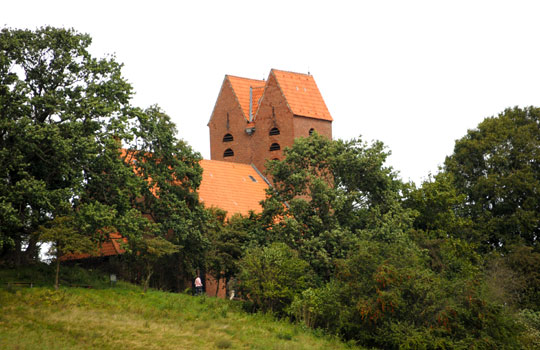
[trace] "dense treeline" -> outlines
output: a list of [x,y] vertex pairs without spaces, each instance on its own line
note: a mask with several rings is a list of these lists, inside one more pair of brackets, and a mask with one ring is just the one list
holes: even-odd
[[63,254],[89,252],[117,231],[127,238],[126,255],[107,261],[108,268],[148,286],[181,291],[198,267],[222,279],[254,309],[271,312],[373,348],[473,349],[536,348],[540,346],[540,249],[537,244],[540,227],[540,108],[509,108],[496,117],[488,118],[461,138],[439,172],[418,187],[402,182],[395,171],[384,164],[389,153],[381,142],[330,140],[315,134],[298,140],[284,152],[285,160],[268,162],[268,174],[273,182],[260,214],[228,219],[220,209],[204,210],[195,193],[201,181],[200,155],[175,137],[176,130],[169,117],[156,106],[144,110],[131,105],[132,88],[121,75],[121,66],[113,58],[95,59],[89,53],[90,38],[72,30],[42,28],[35,31],[3,29],[0,38],[0,264],[16,266],[36,261],[39,242],[50,241],[57,260]]
[[[282,162],[269,162],[269,172],[275,183],[264,203],[264,212],[254,221],[259,223],[264,239],[247,248],[244,258],[239,261],[241,288],[260,309],[272,311],[376,348],[533,348],[539,345],[538,328],[539,312],[537,274],[539,265],[537,244],[539,183],[538,159],[540,110],[535,108],[520,109],[516,108],[489,119],[456,143],[456,152],[446,160],[444,168],[419,188],[400,182],[395,173],[383,164],[388,154],[381,143],[368,144],[358,141],[331,141],[317,135],[296,141]],[[462,146],[470,139],[476,140],[464,154],[497,161],[482,170],[478,160],[460,159]],[[491,198],[492,188],[475,185],[487,179],[505,189],[496,199]],[[497,169],[507,156],[496,153],[510,150],[517,156],[512,165]],[[487,123],[494,130],[493,124],[503,124],[504,136],[485,131]],[[469,164],[476,164],[477,177],[463,174]],[[501,201],[505,210],[496,210]],[[482,148],[483,142],[490,142],[489,147]],[[477,202],[492,200],[492,205]],[[471,189],[485,192],[470,194]],[[460,182],[458,176],[467,177]]]

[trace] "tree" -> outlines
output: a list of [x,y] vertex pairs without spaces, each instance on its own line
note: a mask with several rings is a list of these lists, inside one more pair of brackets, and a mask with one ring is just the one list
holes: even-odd
[[[97,60],[89,53],[90,37],[72,30],[44,27],[35,31],[2,29],[0,37],[0,260],[18,263],[25,257],[29,260],[37,256],[35,231],[58,217],[73,217],[77,224],[77,232],[90,238],[97,243],[109,237],[103,231],[118,232],[135,244],[150,239],[143,250],[152,256],[165,246],[158,237],[169,240],[173,245],[183,247],[180,253],[174,255],[176,259],[174,271],[189,271],[202,263],[202,253],[206,243],[200,232],[205,218],[196,191],[201,179],[200,156],[184,142],[176,138],[176,129],[169,117],[156,106],[145,109],[135,108],[130,103],[132,88],[121,75],[122,66],[112,57]],[[160,249],[154,245],[160,243]]]
[[130,164],[140,180],[138,192],[140,196],[132,201],[132,205],[140,212],[157,225],[156,235],[165,238],[173,244],[183,248],[175,255],[176,261],[170,267],[174,277],[180,281],[193,274],[197,267],[204,266],[204,252],[209,243],[203,235],[206,214],[198,198],[197,190],[202,179],[202,169],[199,163],[201,156],[183,141],[176,138],[176,127],[167,115],[157,105],[144,110],[136,109],[132,110],[132,114],[135,118],[136,124],[131,130],[133,137],[128,147],[124,150],[122,158],[125,163]]
[[334,260],[345,257],[349,249],[355,245],[355,231],[371,226],[376,219],[396,206],[399,199],[399,191],[402,186],[392,169],[383,165],[388,155],[382,143],[378,142],[368,145],[360,140],[343,141],[339,140],[330,140],[315,133],[310,137],[296,139],[293,146],[285,150],[285,159],[281,161],[271,161],[267,167],[274,183],[263,205],[264,209],[262,216],[263,224],[267,227],[266,238],[271,241],[282,241],[300,252],[301,257],[310,263],[320,277],[329,279],[334,268]]
[[58,290],[59,286],[59,281],[60,261],[62,256],[71,254],[94,253],[97,249],[96,242],[92,241],[87,235],[81,234],[78,231],[74,218],[65,216],[59,216],[50,222],[50,227],[41,226],[37,232],[38,236],[38,240],[45,242],[52,242],[48,253],[55,256],[56,263],[55,284],[55,289]]
[[173,244],[161,237],[143,235],[143,236],[130,240],[130,251],[143,266],[145,275],[143,282],[144,292],[146,292],[149,286],[150,279],[154,271],[154,266],[162,257],[176,253],[181,249],[181,247]]
[[485,249],[503,249],[513,244],[523,244],[536,247],[540,231],[540,109],[535,107],[521,108],[516,107],[512,109],[507,109],[496,117],[487,118],[475,129],[469,130],[466,136],[456,142],[453,154],[446,159],[444,171],[452,174],[455,186],[459,192],[466,196],[465,203],[466,214],[475,224],[475,241],[483,243]]
[[473,228],[473,223],[470,217],[467,216],[465,210],[465,202],[466,196],[458,190],[454,184],[452,174],[443,171],[423,182],[420,188],[408,187],[403,194],[405,198],[404,207],[414,210],[417,214],[414,221],[414,227],[419,230],[423,231],[421,240],[425,239],[424,234],[428,237],[432,239],[437,237],[444,238],[448,236],[457,237],[470,240],[472,237],[471,232]]
[[296,295],[309,286],[310,282],[310,276],[309,265],[299,257],[297,252],[291,249],[282,243],[274,243],[269,246],[262,248],[256,247],[248,249],[240,263],[239,288],[240,292],[249,297],[255,304],[255,306],[265,311],[270,311],[278,313],[283,312],[285,307],[293,300]]
[[86,191],[85,185],[93,178],[92,165],[95,159],[108,153],[108,157],[115,157],[102,145],[113,142],[117,131],[125,129],[127,120],[124,112],[128,110],[132,88],[121,75],[121,65],[112,58],[94,59],[87,50],[92,40],[88,35],[78,33],[73,30],[45,27],[35,30],[16,30],[4,28],[0,33],[0,180],[0,241],[2,245],[1,257],[6,258],[10,256],[16,262],[21,262],[23,241],[28,246],[25,256],[30,259],[36,257],[36,236],[31,234],[40,226],[59,216],[69,216],[80,203]]
[[209,245],[205,255],[206,268],[206,272],[210,273],[217,281],[216,296],[219,290],[220,281],[224,278],[226,286],[231,279],[239,273],[239,262],[244,252],[245,246],[248,240],[248,233],[240,227],[245,218],[238,214],[234,216],[230,219],[226,221],[226,212],[217,208],[212,208],[208,210],[209,218],[206,222],[205,234],[209,242]]

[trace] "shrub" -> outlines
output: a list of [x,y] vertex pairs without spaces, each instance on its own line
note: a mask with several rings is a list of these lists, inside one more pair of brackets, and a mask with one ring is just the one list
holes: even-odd
[[298,257],[298,253],[282,243],[275,243],[270,246],[262,248],[254,248],[247,251],[240,263],[241,268],[239,290],[251,300],[257,308],[267,311],[282,313],[285,307],[291,303],[295,296],[307,287],[309,280],[309,267],[308,263]]

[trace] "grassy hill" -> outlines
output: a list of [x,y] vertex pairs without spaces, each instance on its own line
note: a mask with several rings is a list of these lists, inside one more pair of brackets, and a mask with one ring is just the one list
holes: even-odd
[[0,349],[163,349],[346,349],[351,348],[337,340],[319,335],[298,325],[275,320],[268,315],[247,313],[242,310],[240,303],[212,298],[154,291],[143,294],[140,288],[123,282],[112,288],[107,285],[105,277],[87,275],[81,270],[67,269],[64,273],[64,284],[68,283],[66,275],[72,274],[79,279],[77,284],[92,284],[94,289],[63,287],[57,292],[49,286],[27,287],[6,287],[6,280],[27,281],[31,273],[41,286],[46,283],[39,276],[24,270],[0,271],[0,326]]

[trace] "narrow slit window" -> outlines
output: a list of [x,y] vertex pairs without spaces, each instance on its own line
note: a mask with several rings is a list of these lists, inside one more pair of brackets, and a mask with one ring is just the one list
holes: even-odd
[[309,130],[309,136],[313,136],[312,135],[315,130],[316,129],[312,128]]
[[229,148],[225,150],[223,155],[224,159],[226,157],[230,157],[234,156],[234,153],[232,149]]
[[280,145],[277,143],[273,143],[270,147],[270,151],[273,151],[280,150]]
[[249,177],[253,182],[257,182],[257,180],[251,175],[249,175]]
[[272,136],[276,135],[280,135],[280,132],[278,128],[276,127],[272,128],[269,132],[269,135]]
[[233,136],[231,134],[227,133],[228,134],[225,134],[223,138],[223,142],[229,142],[233,141]]

